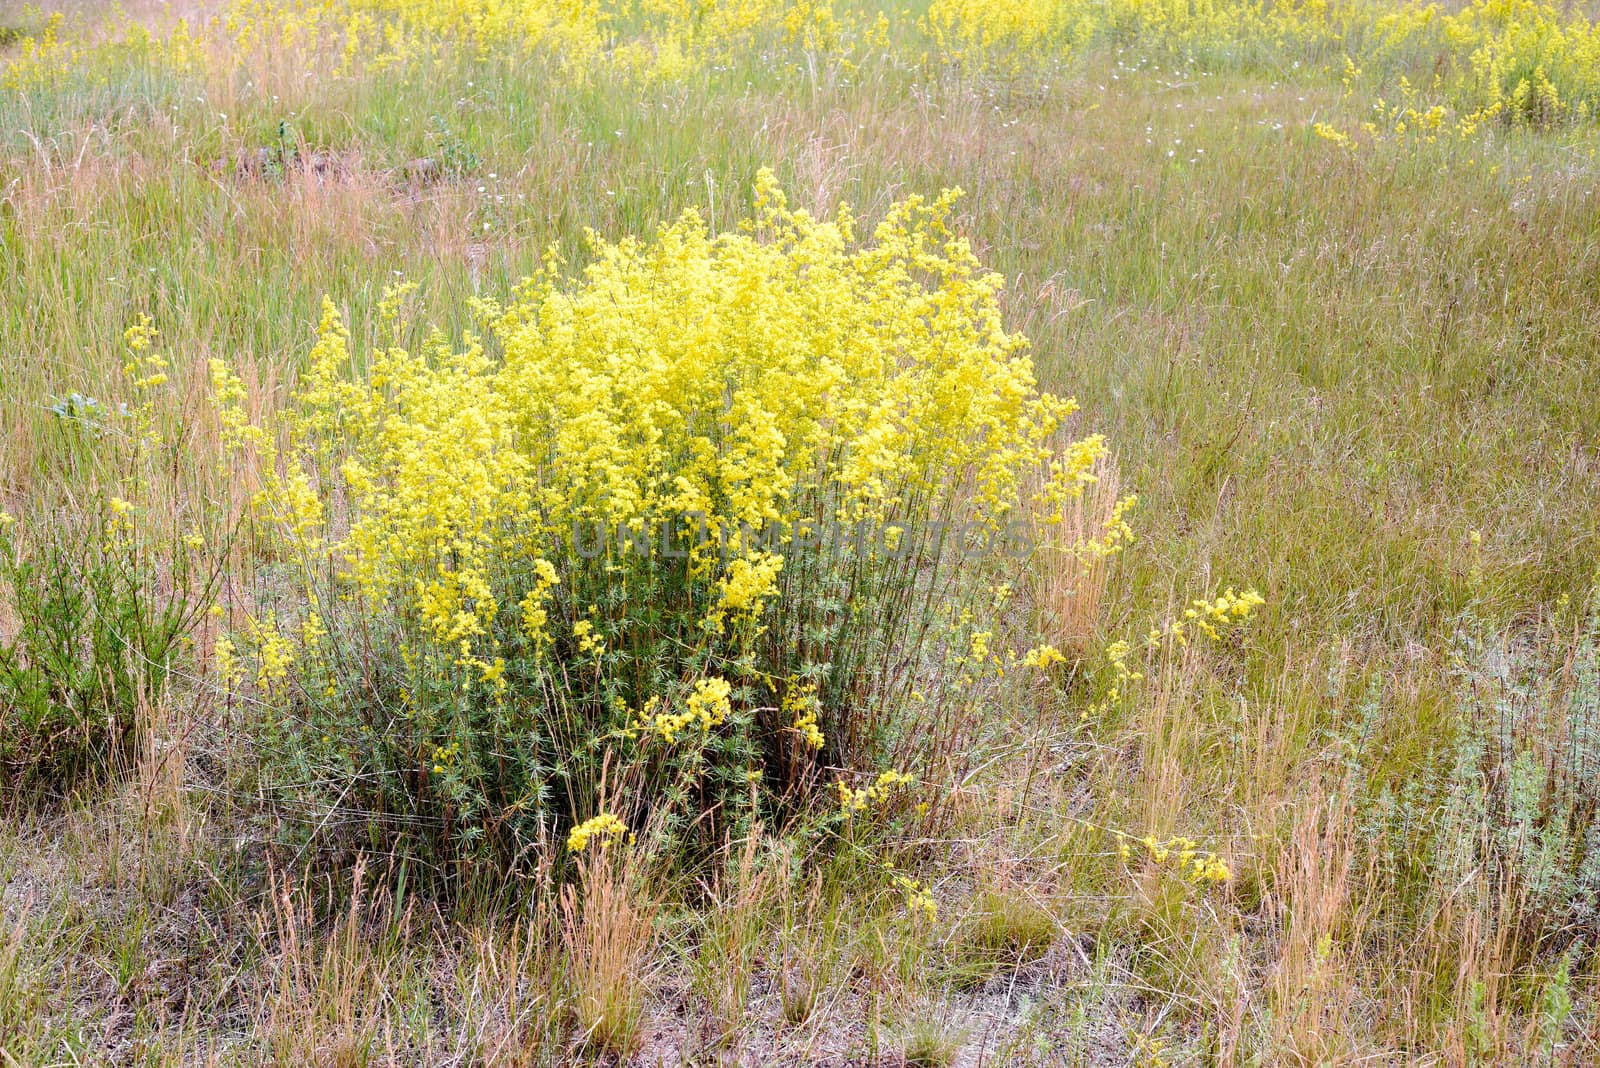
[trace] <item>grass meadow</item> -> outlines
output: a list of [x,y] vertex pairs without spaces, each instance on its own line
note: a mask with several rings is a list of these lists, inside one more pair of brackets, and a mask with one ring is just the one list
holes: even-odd
[[[4,1065],[1585,1065],[1600,1054],[1600,126],[1600,36],[1583,5],[1023,1],[925,4],[489,0],[0,4],[0,1057]],[[708,512],[731,555],[574,554],[557,536],[569,520],[653,534]],[[888,535],[870,549],[756,542],[755,532],[846,518]],[[1023,529],[1013,552],[944,541],[949,521]]]

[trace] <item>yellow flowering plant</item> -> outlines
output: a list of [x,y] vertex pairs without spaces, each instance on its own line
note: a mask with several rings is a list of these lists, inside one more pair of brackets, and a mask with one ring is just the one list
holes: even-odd
[[75,394],[50,406],[66,454],[103,473],[100,480],[72,481],[70,499],[51,499],[40,489],[18,504],[19,517],[0,510],[0,603],[15,626],[0,627],[0,792],[40,790],[59,794],[84,781],[102,780],[132,766],[144,736],[142,708],[159,696],[218,581],[218,564],[190,541],[149,514],[161,479],[172,473],[161,461],[168,446],[156,431],[153,409],[167,388],[166,360],[155,349],[156,331],[143,316],[126,331],[125,400],[106,404]]
[[[272,528],[321,624],[303,651],[260,666],[290,708],[281,784],[346,781],[347,803],[396,816],[395,827],[447,827],[446,857],[510,865],[550,828],[597,809],[602,764],[634,768],[638,808],[681,813],[661,825],[704,835],[766,798],[803,799],[826,767],[912,766],[927,729],[895,663],[928,659],[946,632],[909,623],[971,599],[967,630],[997,641],[991,596],[968,597],[975,561],[994,563],[998,533],[1041,499],[1048,505],[1082,492],[1082,469],[1104,450],[1098,438],[1062,451],[1053,442],[1072,404],[1038,390],[1025,340],[1002,327],[999,277],[983,269],[950,221],[957,192],[899,202],[865,238],[846,208],[824,220],[790,208],[772,174],[757,177],[753,215],[740,229],[715,235],[693,210],[647,239],[593,240],[588,268],[570,275],[556,251],[503,302],[477,302],[478,329],[456,346],[437,336],[417,352],[394,345],[355,355],[341,315],[328,303],[311,356],[279,427],[257,428],[243,418],[231,372],[216,369],[221,422],[238,455],[273,453],[256,511]],[[430,754],[449,745],[455,757],[438,773]],[[290,662],[298,686],[275,681]]]

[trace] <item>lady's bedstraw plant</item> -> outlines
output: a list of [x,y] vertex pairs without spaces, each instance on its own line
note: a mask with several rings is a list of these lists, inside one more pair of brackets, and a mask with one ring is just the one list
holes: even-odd
[[[418,351],[388,346],[356,359],[332,303],[282,425],[270,433],[243,418],[237,381],[225,367],[215,369],[223,432],[239,456],[277,453],[256,505],[293,563],[308,628],[283,622],[270,633],[297,639],[290,714],[281,725],[280,785],[336,781],[348,804],[421,834],[448,859],[517,864],[530,847],[598,809],[601,763],[625,769],[634,813],[660,813],[665,835],[704,834],[767,804],[800,802],[825,768],[915,767],[919,724],[902,665],[938,659],[923,651],[942,638],[922,621],[963,596],[965,564],[998,552],[976,533],[1000,530],[1037,495],[1046,509],[1078,493],[1103,445],[1095,438],[1060,451],[1048,444],[1073,404],[1039,391],[1024,339],[1003,329],[997,301],[1001,286],[948,224],[956,192],[898,203],[865,241],[845,208],[826,221],[790,209],[770,172],[757,178],[754,217],[736,232],[714,236],[692,210],[647,241],[594,239],[592,266],[571,277],[556,253],[504,303],[475,306],[482,330],[457,347],[436,336]],[[398,318],[404,294],[393,295],[384,315]],[[981,596],[966,617],[990,610]]]
[[0,626],[0,793],[64,792],[83,781],[101,780],[127,771],[136,757],[148,726],[145,712],[159,698],[218,575],[198,531],[181,529],[175,516],[158,514],[176,476],[167,459],[171,451],[159,428],[159,405],[169,400],[167,362],[155,348],[156,332],[143,316],[124,333],[126,400],[103,406],[84,397],[51,407],[69,454],[75,456],[70,500],[48,500],[38,493],[27,499],[21,520],[0,510],[0,604],[8,607],[8,625]]

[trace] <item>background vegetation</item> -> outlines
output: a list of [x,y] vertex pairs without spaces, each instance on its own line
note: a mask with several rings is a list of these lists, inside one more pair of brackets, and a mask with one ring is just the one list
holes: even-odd
[[[0,841],[0,1049],[13,1064],[766,1063],[1585,1063],[1596,1057],[1595,931],[1600,872],[1597,627],[1600,260],[1594,28],[1579,5],[1178,4],[683,5],[346,0],[0,13],[0,483],[0,708],[7,815]],[[325,762],[288,766],[279,734],[300,676],[270,624],[305,610],[294,554],[250,506],[253,475],[220,461],[244,425],[273,426],[313,369],[325,294],[348,327],[351,376],[390,345],[425,353],[435,326],[450,350],[560,242],[576,272],[594,256],[584,234],[647,238],[691,207],[718,233],[753,216],[756,175],[770,165],[793,206],[825,219],[846,200],[867,234],[898,200],[960,186],[950,225],[1006,283],[996,299],[1005,329],[1027,336],[1040,385],[1081,403],[1062,435],[1105,438],[1097,483],[1064,510],[1070,531],[1096,538],[1130,492],[1134,541],[1114,556],[1042,550],[1023,565],[977,560],[963,575],[990,602],[1000,663],[980,693],[908,722],[960,740],[960,761],[923,759],[913,785],[878,778],[900,764],[818,757],[815,781],[851,791],[712,828],[692,853],[654,848],[648,811],[623,812],[638,842],[597,824],[582,851],[562,841],[587,810],[554,817],[532,881],[445,895],[393,860],[408,810],[376,826]],[[1248,624],[1204,635],[1229,587],[1264,595]],[[1066,656],[1049,674],[1007,664],[1038,640]],[[383,310],[396,283],[415,284],[398,339]],[[926,663],[886,667],[932,685]]]

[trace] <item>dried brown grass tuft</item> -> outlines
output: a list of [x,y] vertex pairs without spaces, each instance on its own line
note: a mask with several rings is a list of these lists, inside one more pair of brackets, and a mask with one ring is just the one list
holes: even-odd
[[574,1010],[584,1046],[626,1058],[640,1046],[646,1015],[650,956],[654,940],[655,905],[646,892],[644,873],[632,849],[602,849],[581,861],[579,884],[564,886],[561,898],[562,928],[566,948]]
[[1040,633],[1070,659],[1087,660],[1099,636],[1113,558],[1083,548],[1091,541],[1104,535],[1120,496],[1122,484],[1114,456],[1106,455],[1097,460],[1090,472],[1095,476],[1081,494],[1063,505],[1058,515],[1036,516],[1040,536],[1037,560],[1035,599],[1040,620]]

